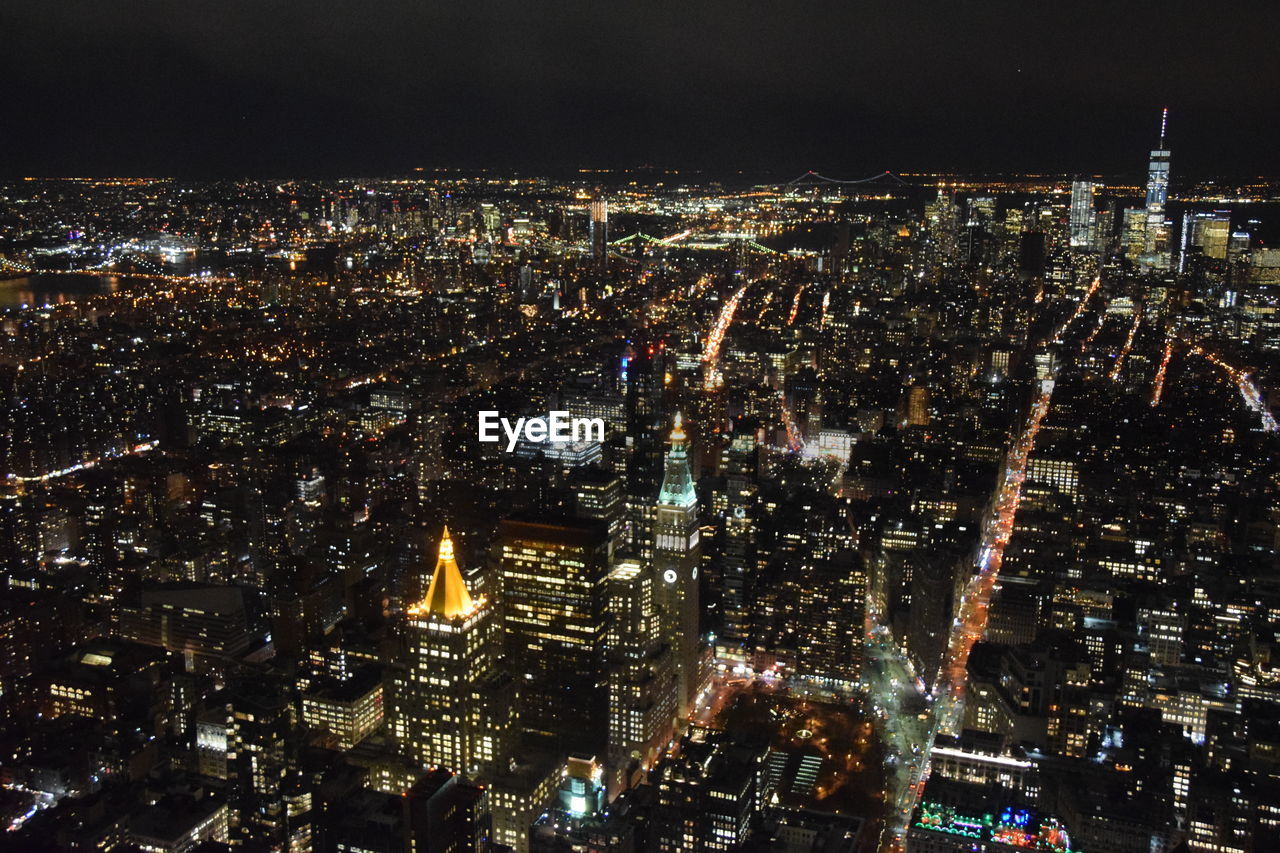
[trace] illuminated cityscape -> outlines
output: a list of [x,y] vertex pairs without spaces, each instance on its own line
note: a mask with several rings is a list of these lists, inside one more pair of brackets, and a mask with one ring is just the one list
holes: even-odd
[[[1190,49],[1158,75],[1134,70],[1102,33],[1097,53],[1023,47],[1037,23],[1020,11],[986,23],[905,11],[824,13],[800,30],[779,9],[641,20],[634,9],[537,12],[500,3],[487,10],[336,10],[309,18],[174,8],[164,28],[145,2],[135,25],[92,9],[14,12],[29,36],[8,58],[15,161],[0,174],[0,380],[0,851],[244,853],[1264,853],[1280,850],[1280,180],[1256,174],[1258,139],[1274,139],[1275,110],[1208,84],[1234,78]],[[1275,66],[1266,26],[1186,14],[1187,39],[1229,42],[1259,70]],[[1148,59],[1170,22],[1115,12]],[[957,47],[983,26],[1012,46],[987,58]],[[37,68],[32,56],[57,44],[69,58]],[[986,94],[1009,98],[997,122]]]

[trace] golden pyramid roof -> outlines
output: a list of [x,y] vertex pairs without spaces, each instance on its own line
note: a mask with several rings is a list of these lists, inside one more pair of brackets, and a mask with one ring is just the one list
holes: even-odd
[[428,613],[452,619],[469,615],[474,609],[475,605],[467,589],[454,554],[454,546],[446,525],[443,532],[438,554],[438,560],[425,599],[418,605],[410,609],[412,613]]

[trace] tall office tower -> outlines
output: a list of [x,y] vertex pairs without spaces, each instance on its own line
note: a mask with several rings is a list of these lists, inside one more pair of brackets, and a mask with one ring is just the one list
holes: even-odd
[[1147,229],[1146,211],[1142,208],[1124,208],[1122,218],[1121,244],[1127,259],[1137,262],[1145,250]]
[[837,221],[834,232],[831,255],[832,261],[832,272],[838,276],[846,269],[852,243],[852,221],[846,216]]
[[1151,151],[1149,164],[1145,206],[1149,212],[1153,211],[1163,214],[1167,200],[1170,169],[1170,151],[1166,148],[1167,108],[1162,113],[1160,137],[1157,148]]
[[481,203],[480,208],[480,219],[486,232],[491,238],[496,235],[500,228],[502,220],[502,215],[495,205],[491,203]]
[[571,482],[575,495],[576,514],[580,517],[603,521],[608,526],[611,549],[616,552],[622,544],[625,518],[625,503],[622,477],[614,472],[594,467],[583,467],[575,470]]
[[993,240],[994,226],[996,222],[996,199],[988,196],[969,199],[967,216],[959,235],[959,255],[966,265],[975,266],[986,262]]
[[1019,241],[1021,233],[1028,227],[1035,227],[1035,222],[1033,217],[1034,209],[1011,207],[1005,210],[1001,232],[1002,243],[1007,247],[1011,247],[1015,249]]
[[1000,232],[1000,254],[1007,258],[1016,257],[1021,241],[1021,236],[1027,221],[1024,209],[1012,208],[1005,211],[1003,226]]
[[1195,244],[1193,238],[1193,232],[1195,228],[1195,214],[1189,211],[1183,213],[1180,237],[1178,272],[1181,273],[1185,271],[1188,258],[1192,248]]
[[925,219],[932,249],[940,260],[950,259],[956,251],[957,211],[954,196],[940,189],[937,198],[925,206]]
[[609,739],[607,783],[610,799],[639,781],[653,766],[674,733],[676,685],[670,646],[661,639],[659,616],[654,594],[654,577],[639,561],[620,561],[608,577],[610,623],[608,633]]
[[976,215],[981,225],[988,230],[996,220],[997,198],[984,196],[971,199],[970,204],[971,215]]
[[681,719],[687,718],[699,685],[698,669],[700,637],[699,626],[700,607],[698,573],[701,551],[697,513],[697,497],[690,470],[686,435],[683,429],[681,416],[677,412],[670,438],[670,449],[666,455],[664,478],[657,498],[653,542],[653,564],[665,638],[672,648],[677,676],[677,712]]
[[1248,231],[1242,230],[1232,231],[1228,240],[1227,248],[1226,259],[1229,264],[1238,261],[1241,257],[1250,251],[1252,236]]
[[507,655],[520,689],[519,716],[523,730],[566,752],[604,753],[607,743],[607,688],[605,674],[607,578],[611,560],[607,527],[599,521],[570,519],[554,521],[504,519],[499,528],[501,564],[499,582]]
[[424,765],[440,765],[471,776],[503,758],[512,726],[510,684],[495,671],[494,658],[497,623],[492,605],[485,598],[472,598],[462,576],[447,527],[443,533],[434,570],[424,599],[406,609],[404,665],[392,676],[391,732],[402,751]]
[[797,675],[850,686],[859,683],[862,671],[867,577],[863,559],[853,550],[844,550],[829,558],[805,561],[801,570],[801,585],[794,627],[797,638]]
[[822,432],[823,416],[825,409],[825,402],[820,388],[815,388],[806,408],[805,417],[805,432],[806,440],[818,441]]
[[1090,237],[1093,251],[1101,253],[1106,252],[1112,242],[1116,216],[1115,202],[1111,201],[1102,211],[1095,211],[1091,224]]
[[1224,261],[1227,255],[1231,232],[1230,227],[1230,211],[1220,211],[1208,212],[1185,212],[1182,221],[1180,271],[1184,268],[1188,257],[1194,249],[1199,249],[1202,256]]
[[663,399],[666,384],[667,360],[665,348],[660,344],[651,343],[629,348],[620,361],[619,379],[623,392],[626,417],[626,513],[623,538],[629,554],[647,559],[651,556],[653,514],[654,510],[653,497],[663,477],[662,463]]
[[725,477],[726,499],[721,567],[722,587],[720,591],[721,612],[724,617],[719,631],[727,644],[743,644],[748,637],[750,621],[749,614],[755,579],[756,555],[755,551],[756,533],[758,458],[754,434],[750,431],[735,436],[722,455],[722,471]]
[[1170,163],[1171,153],[1166,146],[1167,108],[1162,113],[1160,137],[1157,148],[1151,151],[1148,169],[1148,178],[1145,203],[1146,225],[1143,265],[1159,269],[1167,269],[1170,264],[1168,238],[1169,230],[1165,220],[1170,174]]
[[1028,278],[1042,277],[1046,272],[1048,260],[1048,246],[1046,233],[1038,228],[1022,232],[1020,239],[1017,259],[1019,275]]
[[1200,220],[1196,235],[1197,241],[1206,257],[1225,261],[1228,253],[1228,247],[1231,235],[1229,211],[1213,211]]
[[954,610],[954,589],[956,582],[956,560],[948,553],[931,554],[921,549],[914,555],[910,585],[911,607],[905,642],[909,657],[926,686],[931,689],[939,673],[948,644],[948,629],[951,624]]
[[1078,249],[1088,249],[1090,245],[1090,234],[1094,218],[1094,197],[1097,185],[1093,181],[1085,180],[1074,180],[1072,184],[1069,218],[1069,246]]
[[603,199],[596,199],[590,203],[590,221],[589,230],[593,261],[599,269],[607,266],[608,248],[608,208],[607,201]]

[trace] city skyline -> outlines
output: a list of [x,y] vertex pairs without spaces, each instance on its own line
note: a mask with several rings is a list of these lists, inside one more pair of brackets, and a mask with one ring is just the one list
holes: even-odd
[[443,4],[131,4],[72,3],[2,12],[23,36],[3,57],[11,176],[0,185],[0,853],[1275,853],[1280,841],[1280,172],[1268,172],[1277,112],[1247,81],[1280,68],[1263,8],[1048,6],[989,0],[944,9],[898,4]]

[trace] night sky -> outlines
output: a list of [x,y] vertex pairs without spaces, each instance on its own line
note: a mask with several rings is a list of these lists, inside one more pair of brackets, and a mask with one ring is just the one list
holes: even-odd
[[840,177],[918,170],[1093,172],[1139,176],[1157,132],[1159,107],[1169,105],[1175,174],[1236,176],[1280,172],[1275,154],[1280,133],[1280,2],[1195,3],[899,0],[892,2],[569,0],[275,2],[2,0],[0,14],[3,123],[0,128],[0,169],[9,175],[354,176],[397,174],[419,166],[534,171],[643,165],[786,174],[811,168]]

